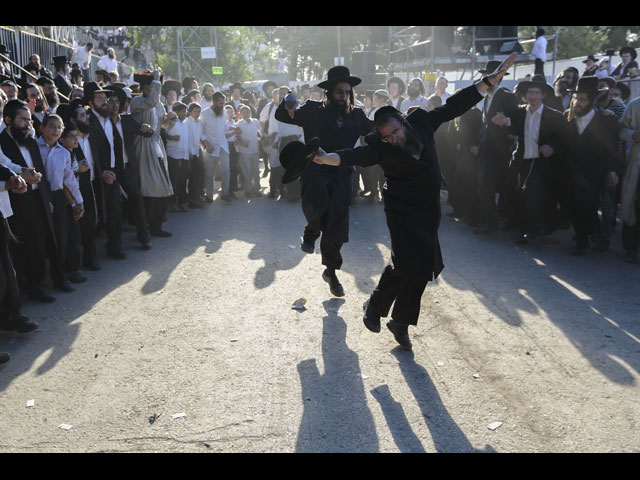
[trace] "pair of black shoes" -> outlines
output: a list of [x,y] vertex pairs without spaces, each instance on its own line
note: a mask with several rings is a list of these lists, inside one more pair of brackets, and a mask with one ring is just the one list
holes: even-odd
[[10,316],[7,320],[0,324],[0,330],[5,331],[23,333],[29,333],[40,327],[37,323],[22,315],[13,315],[15,316]]
[[[408,325],[398,323],[392,319],[385,324],[391,332],[401,348],[408,350],[412,350],[412,345],[408,333]],[[379,333],[381,329],[380,319],[380,315],[368,299],[363,306],[364,314],[363,321],[367,329],[375,333]]]

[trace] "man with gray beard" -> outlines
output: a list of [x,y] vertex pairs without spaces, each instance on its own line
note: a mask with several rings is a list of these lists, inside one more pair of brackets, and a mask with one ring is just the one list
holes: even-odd
[[213,96],[213,101],[212,105],[201,112],[201,119],[203,126],[203,132],[205,148],[206,149],[203,155],[203,164],[205,172],[205,203],[213,203],[214,185],[214,171],[219,167],[222,180],[222,188],[221,199],[226,202],[230,202],[229,188],[230,182],[229,145],[225,134],[226,116],[224,108],[226,99],[225,95],[220,92],[215,92]]

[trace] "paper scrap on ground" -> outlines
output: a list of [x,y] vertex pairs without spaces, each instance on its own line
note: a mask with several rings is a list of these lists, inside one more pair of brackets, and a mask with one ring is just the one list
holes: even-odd
[[502,424],[502,422],[497,421],[495,422],[494,422],[489,425],[488,426],[489,429],[493,431],[500,427]]
[[186,413],[182,412],[181,413],[177,413],[173,415],[172,414],[172,419],[183,418],[181,417],[186,417]]
[[70,430],[72,427],[71,425],[65,424],[61,424],[60,423],[59,428],[66,430]]
[[26,407],[33,407],[35,404],[35,400],[31,399],[26,402]]
[[291,308],[296,310],[303,311],[307,308],[304,306],[306,303],[306,299],[304,298],[298,298],[293,304]]

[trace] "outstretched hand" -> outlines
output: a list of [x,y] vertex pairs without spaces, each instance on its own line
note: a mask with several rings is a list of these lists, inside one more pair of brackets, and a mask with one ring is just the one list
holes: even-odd
[[494,72],[487,76],[490,83],[494,85],[500,81],[507,72],[508,70],[513,64],[519,53],[514,52],[501,64],[498,66]]

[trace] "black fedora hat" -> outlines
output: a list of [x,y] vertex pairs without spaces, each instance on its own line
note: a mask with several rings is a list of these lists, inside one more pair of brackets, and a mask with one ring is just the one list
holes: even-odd
[[181,94],[182,90],[182,85],[179,81],[170,79],[171,80],[166,80],[162,85],[161,94],[165,97],[167,96],[168,92],[172,90],[176,92],[178,96]]
[[523,81],[520,82],[515,86],[514,90],[525,98],[528,89],[532,87],[536,87],[540,88],[547,98],[555,95],[553,87],[547,83],[545,77],[539,74],[535,74],[531,80]]
[[102,88],[97,82],[91,81],[93,82],[88,82],[84,84],[83,91],[84,93],[83,102],[86,106],[90,100],[92,101],[96,93],[104,93],[109,95],[111,92]]
[[591,96],[596,96],[600,93],[604,91],[608,90],[608,88],[598,88],[598,82],[601,80],[597,77],[593,76],[583,76],[579,78],[575,89],[567,91],[573,94],[578,93],[585,93]]
[[620,48],[619,56],[620,55],[621,57],[624,53],[628,53],[631,55],[632,59],[636,59],[637,57],[637,53],[635,49],[631,47],[627,46]]
[[314,137],[305,144],[299,141],[295,141],[291,142],[284,147],[279,155],[280,163],[286,170],[282,178],[282,183],[286,184],[298,178],[304,169],[312,160],[316,154],[320,146],[320,142],[318,138]]
[[63,55],[64,56],[54,56],[53,59],[52,65],[59,65],[70,64],[70,63],[67,57]]
[[266,80],[262,85],[262,89],[266,94],[266,88],[270,86],[270,87],[274,88],[278,88],[279,85],[275,82],[271,80]]
[[399,94],[402,95],[406,89],[406,86],[404,81],[400,78],[396,76],[392,77],[387,80],[387,89],[391,83],[395,83],[399,86],[400,92]]
[[340,65],[332,67],[328,72],[327,77],[325,81],[318,83],[318,87],[328,91],[334,84],[341,82],[347,82],[353,87],[361,83],[361,79],[357,77],[351,75],[349,70],[347,67]]
[[[478,70],[479,73],[488,74],[490,74],[494,72],[503,62],[496,60],[489,60],[486,64],[484,69],[482,69]],[[509,75],[510,75],[507,71],[504,76]]]
[[104,88],[110,92],[106,95],[109,97],[114,96],[118,97],[120,105],[119,110],[121,113],[125,106],[127,100],[127,96],[125,92],[122,87],[117,86],[111,85]]
[[582,63],[587,63],[589,61],[597,62],[599,60],[593,56],[595,55],[589,54],[586,60],[582,61]]
[[241,94],[244,93],[245,90],[240,82],[235,82],[229,87],[229,91],[232,92],[233,92],[234,89],[239,89]]

